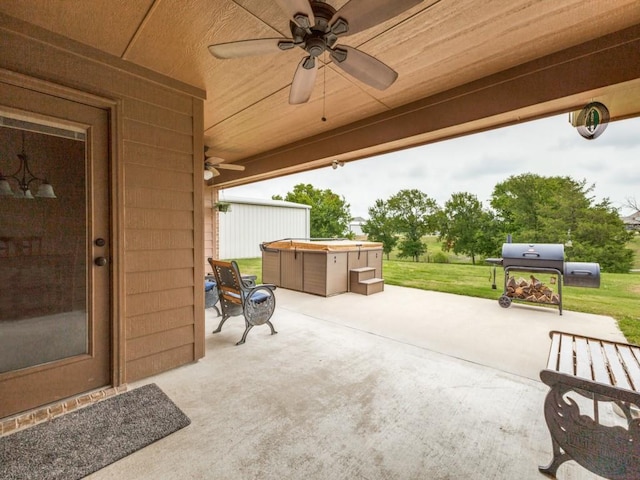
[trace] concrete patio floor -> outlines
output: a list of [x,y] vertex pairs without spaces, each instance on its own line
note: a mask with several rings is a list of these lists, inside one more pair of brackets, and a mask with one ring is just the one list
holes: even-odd
[[[278,288],[277,307],[273,319],[278,335],[270,336],[267,326],[253,328],[244,346],[234,346],[244,330],[241,316],[228,320],[220,334],[206,333],[206,357],[199,362],[129,385],[131,389],[146,383],[156,383],[193,420],[191,425],[87,477],[92,480],[113,479],[368,479],[545,479],[536,467],[551,460],[551,443],[543,416],[543,402],[548,388],[537,379],[545,364],[549,346],[548,331],[555,329],[621,341],[625,341],[613,318],[565,311],[516,304],[505,310],[495,301],[389,286],[383,292],[368,297],[350,293],[324,298]],[[570,460],[558,469],[559,480],[600,479]],[[207,332],[214,330],[218,320],[213,309],[207,310]]]

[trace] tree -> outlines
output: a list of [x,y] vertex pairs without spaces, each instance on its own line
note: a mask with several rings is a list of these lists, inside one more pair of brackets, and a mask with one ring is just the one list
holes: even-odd
[[399,257],[410,257],[417,262],[420,256],[426,252],[426,244],[422,241],[422,237],[430,233],[436,233],[438,207],[436,202],[424,193],[416,189],[404,189],[388,199],[388,206],[392,214],[397,232],[404,234],[399,243]]
[[505,181],[496,185],[492,194],[491,205],[502,222],[505,234],[511,234],[524,242],[541,243],[558,243],[566,241],[566,231],[576,228],[578,213],[589,207],[592,200],[588,195],[593,191],[594,185],[587,187],[585,180],[578,182],[568,177],[545,177],[535,174],[528,173],[517,176],[511,176]]
[[312,238],[328,238],[345,237],[349,236],[349,223],[351,219],[350,209],[350,205],[346,203],[345,199],[328,189],[323,190],[314,188],[311,184],[296,184],[292,192],[288,192],[284,198],[277,194],[271,197],[275,200],[281,200],[308,205],[312,207],[310,213],[310,234]]
[[571,261],[599,262],[603,270],[611,272],[628,272],[633,262],[633,252],[624,247],[630,236],[617,212],[610,204],[608,198],[596,205],[590,195],[596,185],[587,186],[586,180],[577,181],[569,177],[545,177],[528,173],[522,175],[509,177],[506,181],[496,185],[493,192],[491,204],[504,225],[504,233],[513,233],[514,241],[524,243],[562,243],[568,245],[567,253]]
[[383,251],[386,255],[388,261],[390,253],[398,242],[394,218],[387,202],[377,199],[373,207],[368,208],[369,218],[362,226],[363,231],[371,241],[380,242],[383,244]]
[[624,206],[635,211],[640,211],[640,202],[634,197],[627,197]]
[[491,255],[496,253],[500,244],[499,237],[499,226],[492,213],[483,209],[482,204],[475,195],[465,192],[452,194],[451,198],[445,203],[444,208],[439,217],[439,240],[443,241],[443,248],[446,252],[451,250],[457,254],[465,254],[470,256],[475,266],[476,255]]
[[580,218],[576,230],[571,232],[571,246],[567,248],[567,255],[571,261],[595,261],[599,263],[603,271],[625,273],[629,271],[633,264],[634,252],[624,246],[633,238],[633,233],[626,230],[623,222],[616,209],[612,207],[607,198],[601,202],[586,210]]

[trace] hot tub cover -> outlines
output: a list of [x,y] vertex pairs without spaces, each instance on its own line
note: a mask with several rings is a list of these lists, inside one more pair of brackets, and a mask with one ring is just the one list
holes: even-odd
[[358,241],[350,240],[306,240],[286,239],[284,240],[278,240],[270,242],[264,242],[262,245],[263,249],[286,250],[306,250],[329,251],[355,251],[365,249],[381,249],[383,245],[381,242]]

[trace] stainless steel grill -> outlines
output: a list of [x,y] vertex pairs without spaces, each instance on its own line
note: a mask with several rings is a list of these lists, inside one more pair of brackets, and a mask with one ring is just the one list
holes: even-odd
[[[574,262],[564,262],[564,246],[560,244],[534,244],[504,243],[502,249],[502,258],[496,259],[488,259],[486,262],[504,267],[504,291],[498,301],[503,308],[508,308],[513,300],[558,306],[560,315],[562,315],[562,285],[571,286],[596,288],[600,287],[600,268],[598,263]],[[531,275],[527,279],[511,275],[516,272],[527,272]],[[533,274],[549,275],[549,283],[545,283]],[[494,289],[495,287],[495,269],[494,271]],[[552,291],[557,286],[557,292]]]

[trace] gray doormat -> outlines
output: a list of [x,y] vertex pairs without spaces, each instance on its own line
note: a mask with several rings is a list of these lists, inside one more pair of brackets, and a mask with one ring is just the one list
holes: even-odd
[[79,479],[108,465],[190,424],[190,419],[153,383],[111,398],[90,406],[7,436],[0,438],[0,480],[70,480]]

